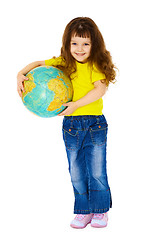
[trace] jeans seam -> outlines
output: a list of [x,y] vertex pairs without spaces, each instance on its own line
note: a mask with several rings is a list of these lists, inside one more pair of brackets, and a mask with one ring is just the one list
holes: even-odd
[[91,210],[93,209],[88,210],[84,210],[74,209],[74,211],[84,212],[85,211],[93,212],[94,211],[101,211],[110,210],[108,208],[104,208],[102,209],[97,209]]
[[[90,207],[90,199],[91,201],[90,194],[90,179],[88,166],[88,162],[85,158],[86,167],[87,171],[88,185],[88,204]],[[85,157],[85,154],[84,155]]]
[[88,190],[88,192],[80,193],[75,193],[74,191],[74,194],[79,195],[77,194],[82,195],[89,194],[89,192],[96,191],[94,192],[98,191],[96,192],[105,191],[109,191],[110,189],[110,188],[106,190]]

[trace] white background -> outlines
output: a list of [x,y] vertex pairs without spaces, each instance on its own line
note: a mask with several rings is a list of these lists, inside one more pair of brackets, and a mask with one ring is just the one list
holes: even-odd
[[[127,0],[97,1],[84,0],[78,1],[30,0],[26,1],[20,0],[2,2],[0,8],[1,37],[0,52],[1,69],[0,74],[0,110],[1,116],[0,133],[1,141],[0,148],[0,240],[38,240],[58,238],[64,236],[71,239],[84,238],[97,239],[104,237],[109,240],[116,239],[160,239],[159,228],[160,201],[159,188],[160,179],[159,174],[159,136],[160,132],[159,125],[160,120],[159,109],[159,89],[160,85],[159,66],[160,43],[159,26],[159,1],[137,0],[131,1]],[[119,69],[116,84],[110,87],[104,98],[104,113],[109,123],[108,142],[108,176],[113,198],[113,207],[109,213],[109,223],[107,228],[101,229],[94,229],[89,226],[82,230],[72,229],[69,225],[73,217],[73,193],[69,175],[67,159],[61,133],[62,117],[57,117],[46,119],[35,116],[25,108],[16,90],[16,75],[22,68],[31,62],[38,60],[44,60],[60,54],[61,42],[64,29],[68,22],[74,18],[81,16],[91,17],[99,27],[105,40],[107,49],[111,52],[114,62]]]

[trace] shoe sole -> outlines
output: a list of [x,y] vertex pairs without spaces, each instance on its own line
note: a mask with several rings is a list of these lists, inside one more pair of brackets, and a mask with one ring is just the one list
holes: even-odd
[[73,228],[80,229],[81,229],[85,228],[87,225],[91,223],[91,221],[89,222],[85,225],[83,226],[79,226],[72,224],[69,225]]
[[91,224],[91,227],[99,228],[103,228],[107,226],[107,224],[105,225],[101,225],[94,223],[96,224]]
[[97,223],[92,223],[91,221],[91,226],[96,228],[100,228],[107,227],[108,223],[108,218],[105,225],[101,225]]

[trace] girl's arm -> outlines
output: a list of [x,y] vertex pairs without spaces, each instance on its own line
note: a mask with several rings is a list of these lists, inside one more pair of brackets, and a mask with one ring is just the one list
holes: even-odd
[[22,97],[22,90],[23,92],[25,91],[23,85],[24,80],[28,80],[28,78],[24,76],[27,74],[27,73],[36,67],[40,66],[45,65],[45,61],[36,61],[34,62],[33,62],[28,65],[21,70],[17,75],[17,90],[19,94],[20,97]]
[[75,102],[70,102],[62,105],[67,106],[67,110],[66,108],[61,114],[60,112],[59,116],[68,115],[72,114],[77,108],[84,106],[93,102],[101,98],[105,93],[107,88],[106,89],[106,84],[101,82],[101,80],[94,82],[94,89],[89,92],[83,97]]

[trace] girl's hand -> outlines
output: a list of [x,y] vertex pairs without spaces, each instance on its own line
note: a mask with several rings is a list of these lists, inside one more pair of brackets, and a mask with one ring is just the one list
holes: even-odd
[[20,97],[22,97],[22,91],[25,92],[23,82],[25,81],[23,80],[28,80],[28,78],[22,74],[20,73],[18,73],[17,78],[17,90]]
[[67,107],[64,111],[57,115],[60,116],[69,115],[73,113],[78,107],[76,103],[77,102],[70,102],[63,104],[63,106],[67,106]]

